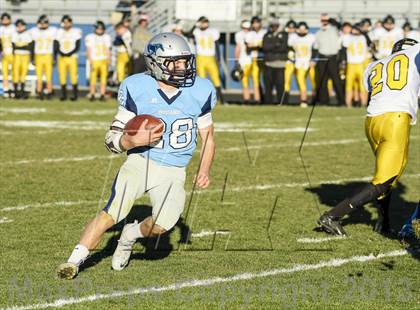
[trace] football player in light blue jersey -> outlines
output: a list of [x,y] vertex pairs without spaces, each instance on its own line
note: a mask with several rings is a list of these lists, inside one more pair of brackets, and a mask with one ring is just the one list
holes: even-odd
[[141,154],[147,152],[150,159],[162,165],[169,166],[183,167],[187,165],[191,158],[196,146],[196,132],[197,120],[210,113],[216,102],[216,97],[211,82],[207,79],[196,77],[193,87],[180,87],[175,90],[175,93],[172,91],[167,94],[160,88],[157,80],[150,75],[146,74],[136,74],[124,80],[120,87],[118,99],[122,110],[126,110],[131,115],[147,114],[152,115],[162,120],[165,125],[164,133],[161,141],[152,148],[145,146],[129,149],[128,154],[137,153]]
[[[199,172],[193,179],[198,188],[207,188],[210,183],[209,174],[215,151],[214,132],[211,112],[216,103],[215,89],[209,80],[196,77],[195,59],[186,40],[173,33],[163,33],[151,38],[144,52],[148,72],[134,75],[125,79],[120,86],[118,97],[119,104],[118,111],[105,138],[105,145],[111,152],[118,153],[127,152],[128,158],[121,167],[113,183],[110,197],[105,207],[85,228],[78,243],[66,263],[61,264],[58,269],[58,277],[72,279],[78,274],[79,266],[89,257],[89,252],[97,246],[106,230],[122,220],[128,215],[136,199],[148,192],[152,205],[152,215],[139,223],[135,222],[125,225],[112,260],[112,269],[121,270],[127,266],[134,243],[139,238],[158,236],[170,230],[175,225],[184,209],[185,197],[184,185],[185,181],[185,168],[189,162],[196,147],[197,130],[202,142]],[[123,133],[124,126],[130,119],[141,114],[149,114],[161,119],[164,124],[146,131],[147,120],[143,122],[135,135],[131,136]]]

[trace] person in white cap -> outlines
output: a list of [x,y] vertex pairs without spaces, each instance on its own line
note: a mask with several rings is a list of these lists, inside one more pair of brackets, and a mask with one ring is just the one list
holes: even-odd
[[[248,20],[243,20],[241,23],[241,30],[235,33],[235,55],[234,53],[235,61],[235,67],[242,69],[243,74],[241,82],[243,88],[242,97],[243,95],[244,104],[248,104],[250,100],[249,79],[251,76],[252,60],[251,55],[247,51],[245,40],[246,35],[250,32],[251,28],[251,22]],[[253,85],[258,84],[258,79],[256,82],[253,76]]]

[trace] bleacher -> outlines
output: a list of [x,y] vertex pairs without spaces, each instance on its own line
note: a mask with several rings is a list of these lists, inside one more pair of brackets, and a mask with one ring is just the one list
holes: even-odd
[[[227,90],[234,93],[239,92],[240,84],[231,80],[228,74],[234,65],[233,54],[233,33],[239,30],[240,21],[255,15],[261,16],[264,22],[273,14],[279,17],[283,23],[290,19],[307,21],[313,33],[319,26],[319,13],[327,12],[341,21],[355,22],[365,17],[369,17],[374,21],[382,18],[387,14],[392,13],[396,19],[397,24],[401,25],[408,19],[416,26],[420,20],[420,1],[416,0],[298,0],[158,0],[141,0],[140,10],[147,13],[151,18],[149,27],[152,33],[157,33],[174,22],[182,20],[186,30],[193,25],[199,16],[205,15],[210,19],[212,27],[219,29],[222,34],[220,44],[223,57],[221,61],[221,71],[222,79]],[[24,18],[32,27],[40,14],[47,14],[50,18],[52,25],[59,26],[59,22],[63,14],[68,14],[74,17],[75,26],[82,28],[84,36],[91,31],[91,25],[99,18],[109,25],[111,21],[111,16],[121,1],[115,0],[28,0],[23,2],[18,0],[0,0],[1,12],[6,11],[11,13],[15,17]],[[86,85],[84,43],[79,54],[79,75],[81,86]],[[125,0],[125,10],[129,11],[128,5],[131,1]],[[54,81],[57,82],[57,73],[54,69]],[[295,83],[292,88],[296,88]],[[120,11],[124,11],[123,7]]]
[[[364,17],[369,17],[374,20],[381,18],[385,15],[391,13],[400,21],[407,19],[418,22],[420,18],[420,1],[413,0],[289,0],[155,0],[143,0],[141,10],[146,11],[152,18],[150,28],[155,32],[178,19],[182,19],[188,24],[192,24],[201,15],[207,15],[223,32],[233,32],[237,30],[239,21],[244,18],[248,18],[254,15],[258,15],[265,19],[274,14],[285,20],[292,18],[298,20],[306,20],[311,27],[318,27],[319,13],[326,12],[343,20],[356,21]],[[90,24],[99,18],[109,23],[111,14],[116,8],[120,1],[116,0],[25,0],[0,0],[1,11],[7,11],[20,16],[30,23],[34,23],[39,15],[46,14],[50,16],[52,22],[58,22],[63,14],[69,14],[77,17],[77,23]]]

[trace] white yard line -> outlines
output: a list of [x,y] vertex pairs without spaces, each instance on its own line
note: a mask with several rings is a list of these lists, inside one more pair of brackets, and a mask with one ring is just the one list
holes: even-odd
[[[93,204],[98,203],[98,200],[93,200],[91,201],[62,201],[52,202],[41,204],[21,205],[3,208],[0,208],[0,212],[6,212],[19,210],[23,210],[31,208],[39,208],[55,206],[68,206],[86,204]],[[285,188],[304,187],[310,185],[306,182],[301,183],[289,183],[267,184],[263,184],[251,186],[244,186],[234,187],[230,188],[228,185],[224,192],[234,191],[232,192],[237,192],[255,190],[268,190],[278,188]],[[346,179],[326,180],[316,181],[312,182],[312,185],[329,184],[339,184],[347,182],[366,181],[371,180],[372,176],[365,176],[367,177],[351,178]],[[215,193],[222,192],[222,189],[209,189],[205,190],[202,190],[201,193]],[[403,178],[416,178],[420,177],[420,173],[416,174],[407,174],[403,175]],[[187,195],[191,194],[191,192],[186,192]]]
[[297,241],[299,243],[320,243],[330,241],[347,239],[347,237],[343,236],[332,236],[332,237],[314,238],[298,238]]
[[78,205],[95,204],[99,202],[97,200],[93,201],[94,200],[90,201],[58,201],[54,202],[42,203],[23,205],[20,205],[11,207],[1,208],[0,211],[1,212],[19,211],[29,209],[37,208],[41,208],[55,206],[69,206]]
[[117,111],[117,109],[110,109],[96,110],[92,110],[85,109],[81,110],[65,111],[59,113],[70,115],[78,115],[76,116],[85,115],[107,115],[114,116]]
[[0,166],[15,165],[29,164],[36,163],[52,163],[74,161],[88,161],[100,159],[110,159],[118,157],[117,155],[91,155],[89,156],[71,157],[51,158],[39,159],[24,160],[12,161],[4,162],[0,163]]
[[[102,129],[105,130],[109,126],[109,122],[97,121],[60,121],[46,120],[42,121],[32,120],[0,120],[0,125],[9,128],[13,127],[30,128],[68,129],[81,130],[98,130]],[[230,123],[220,123],[215,125],[215,130],[218,132],[229,132],[238,133],[247,132],[270,133],[286,133],[305,132],[305,127],[289,127],[285,128],[273,127],[266,127],[255,124],[255,126],[251,123],[247,126],[242,126],[238,124]],[[313,131],[317,129],[309,128],[308,131]]]
[[[267,190],[276,188],[280,188],[289,187],[287,188],[302,187],[309,186],[309,183],[305,182],[299,183],[292,182],[294,183],[263,184],[250,186],[246,186],[232,187],[227,186],[225,191],[227,192],[232,191],[236,192],[254,190]],[[363,181],[368,181],[372,179],[372,176],[364,176],[366,177],[351,178],[337,179],[333,180],[329,180],[313,181],[311,185],[330,184],[338,184],[350,182]],[[420,177],[420,173],[416,174],[407,174],[403,175],[403,178],[412,177],[416,178]],[[221,192],[221,189],[205,190],[203,192]]]
[[377,255],[369,254],[371,255],[354,256],[346,258],[334,258],[327,261],[321,261],[315,264],[296,264],[292,267],[267,270],[259,272],[246,272],[227,277],[216,277],[204,279],[194,279],[187,281],[174,283],[169,285],[163,286],[140,287],[123,291],[117,291],[107,294],[99,293],[82,297],[75,297],[58,299],[53,302],[32,304],[21,306],[14,306],[0,309],[1,310],[24,310],[43,309],[53,307],[61,307],[67,305],[79,304],[84,303],[123,297],[137,295],[142,295],[152,293],[171,291],[177,291],[184,288],[203,287],[207,287],[223,283],[243,281],[280,275],[285,274],[291,274],[304,271],[315,270],[325,268],[340,267],[347,264],[354,263],[364,263],[390,257],[398,257],[407,255],[407,250],[396,250],[391,252],[381,253]]
[[[361,138],[359,139],[345,139],[316,141],[308,142],[304,142],[303,148],[310,146],[315,146],[338,145],[343,145],[363,142],[367,142],[366,138]],[[250,145],[248,147],[249,150],[269,148],[278,148],[295,147],[299,147],[301,144],[301,142],[297,142],[293,143],[282,143],[272,144]],[[218,152],[234,152],[244,150],[246,149],[245,145],[240,147],[218,148]],[[418,140],[420,136],[411,135],[410,140]]]
[[227,235],[231,233],[227,231],[212,231],[202,230],[201,232],[197,233],[193,233],[192,232],[191,237],[199,238],[209,236],[213,236],[214,234],[219,235]]
[[8,223],[13,222],[13,220],[6,217],[0,217],[0,224]]
[[[341,139],[339,140],[327,140],[323,141],[305,142],[303,147],[312,146],[338,145],[350,144],[354,143],[365,142],[367,139]],[[247,147],[251,150],[255,149],[272,148],[295,147],[299,147],[301,143],[299,141],[294,143],[283,143],[259,145],[253,145]],[[218,148],[218,151],[232,152],[244,150],[247,148],[243,146],[241,147]]]
[[[215,131],[218,132],[240,133],[244,132],[249,133],[249,132],[268,133],[301,133],[305,132],[305,128],[303,127],[281,128],[273,128],[269,127],[267,128],[261,127],[255,128],[251,127],[243,128],[234,127],[230,128],[220,128],[216,126],[215,127]],[[312,132],[318,130],[313,128],[308,128],[307,132]]]
[[30,114],[39,113],[43,113],[47,112],[47,109],[45,108],[19,108],[13,107],[15,108],[0,108],[0,110],[1,112],[19,114]]
[[25,120],[4,120],[0,121],[0,125],[8,128],[12,127],[33,128],[41,128],[64,129],[73,129],[81,131],[82,130],[105,130],[109,127],[109,122],[87,121],[47,121]]
[[[99,159],[109,159],[114,157],[118,157],[118,155],[86,155],[88,156],[70,157],[52,158],[36,159],[22,160],[12,161],[0,162],[0,166],[11,165],[15,165],[37,163],[50,163],[70,161],[87,161]],[[348,144],[360,142],[365,141],[365,139],[343,139],[341,140],[330,140],[324,141],[308,142],[303,145],[305,146],[314,146],[335,145],[339,145]],[[269,148],[295,147],[299,147],[301,143],[279,143],[277,144],[271,144],[252,146],[248,146],[248,149],[252,150],[256,149]],[[218,152],[234,152],[244,150],[247,148],[243,146],[241,147],[218,148]]]
[[[53,163],[70,161],[88,161],[100,159],[109,159],[118,157],[118,155],[86,155],[87,156],[53,158],[33,159],[12,161],[0,162],[0,166],[16,165],[38,163]],[[341,139],[337,140],[328,140],[322,141],[304,142],[304,148],[310,146],[317,147],[315,146],[338,145],[343,145],[364,142],[367,140],[365,139]],[[280,143],[274,144],[256,145],[252,145],[248,146],[248,150],[257,150],[267,148],[276,148],[299,147],[301,142],[297,142],[295,143]],[[239,151],[246,150],[246,146],[237,147],[219,148],[217,152],[235,152]],[[419,138],[418,136],[413,136],[409,139],[416,140]]]

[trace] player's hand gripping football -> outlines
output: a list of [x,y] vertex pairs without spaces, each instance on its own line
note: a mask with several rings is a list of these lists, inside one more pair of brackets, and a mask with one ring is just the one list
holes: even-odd
[[122,146],[126,149],[130,149],[135,147],[144,146],[150,145],[160,140],[163,134],[163,123],[156,126],[151,129],[146,129],[146,126],[149,120],[145,119],[141,124],[135,135],[123,135],[121,142]]

